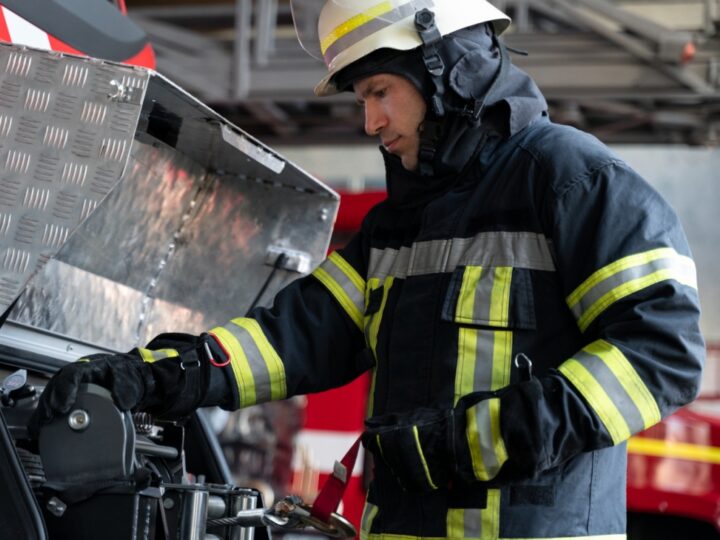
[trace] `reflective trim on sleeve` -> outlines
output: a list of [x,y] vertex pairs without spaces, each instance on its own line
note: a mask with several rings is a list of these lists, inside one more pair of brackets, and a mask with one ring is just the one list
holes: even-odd
[[496,540],[499,535],[500,509],[500,489],[489,489],[487,493],[487,503],[485,508],[449,509],[447,516],[447,540]]
[[264,334],[260,326],[255,320],[247,318],[239,318],[232,321],[225,326],[213,329],[211,333],[230,356],[231,364],[237,385],[239,396],[240,407],[244,407],[273,400],[284,399],[287,395],[286,376],[284,366],[279,356]]
[[153,363],[159,360],[170,358],[179,357],[178,351],[174,349],[165,349],[153,350],[142,348],[137,348],[144,362],[149,363]]
[[426,459],[420,443],[418,429],[414,424],[413,429],[413,434],[416,446],[417,451],[422,464],[427,481],[430,487],[434,490],[438,489],[437,485],[433,482]]
[[374,520],[379,510],[378,506],[375,505],[366,501],[362,514],[361,521],[360,540],[366,540],[371,529]]
[[585,331],[593,321],[611,305],[619,300],[662,281],[674,280],[691,288],[697,289],[697,281],[695,264],[689,257],[680,255],[672,248],[661,248],[625,257],[595,272],[566,299],[567,303],[576,318],[581,331]]
[[353,267],[335,251],[311,274],[324,285],[343,308],[361,331],[363,327],[363,312],[365,300],[365,293],[366,283]]
[[559,370],[580,392],[604,424],[615,445],[627,439],[633,434],[648,428],[660,421],[661,415],[656,401],[636,371],[620,350],[605,340],[599,340],[586,347],[572,358],[562,364]]
[[371,249],[368,276],[380,279],[390,276],[401,279],[413,276],[450,272],[459,266],[494,267],[510,267],[546,271],[556,271],[548,240],[541,234],[526,232],[485,232],[470,238],[460,238],[422,242],[398,249]]
[[480,402],[466,410],[466,436],[468,443],[475,477],[481,481],[489,481],[496,476],[507,459],[507,453],[500,432],[500,398],[492,398]]

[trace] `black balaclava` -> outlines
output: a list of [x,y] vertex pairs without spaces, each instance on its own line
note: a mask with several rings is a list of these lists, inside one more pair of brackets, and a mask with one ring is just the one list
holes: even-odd
[[[438,127],[432,163],[417,172],[406,171],[402,166],[399,158],[388,153],[381,147],[387,168],[389,198],[401,204],[421,201],[451,186],[482,144],[490,131],[507,137],[521,130],[548,108],[545,100],[532,79],[525,73],[512,65],[496,37],[490,22],[457,31],[445,37],[435,45],[444,62],[443,87],[444,116],[438,119],[433,115],[431,101],[435,91],[435,83],[424,65],[422,47],[407,51],[380,49],[348,66],[335,75],[333,82],[340,91],[349,91],[356,80],[381,73],[388,73],[403,76],[417,88],[428,104],[428,114],[420,129],[427,129],[428,123]],[[427,122],[434,118],[437,123]]]

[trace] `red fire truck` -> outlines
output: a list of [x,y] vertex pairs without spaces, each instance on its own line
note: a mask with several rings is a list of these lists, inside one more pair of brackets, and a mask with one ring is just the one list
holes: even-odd
[[24,0],[3,0],[0,4],[0,41],[42,49],[93,57],[155,69],[155,55],[144,31],[128,18],[125,0],[90,2],[76,0],[59,2],[52,0],[44,1],[40,10],[37,3]]

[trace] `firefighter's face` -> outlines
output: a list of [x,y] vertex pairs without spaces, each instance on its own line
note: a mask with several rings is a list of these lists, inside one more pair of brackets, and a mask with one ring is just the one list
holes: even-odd
[[378,136],[383,146],[391,153],[399,157],[405,169],[412,171],[417,170],[420,141],[419,129],[426,112],[426,103],[422,96],[411,82],[401,76],[389,74],[377,74],[358,81],[354,83],[354,92],[358,103],[365,108],[365,132],[371,136]]

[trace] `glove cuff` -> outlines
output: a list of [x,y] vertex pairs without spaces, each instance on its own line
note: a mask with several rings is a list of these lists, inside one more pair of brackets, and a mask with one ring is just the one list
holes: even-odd
[[148,403],[142,404],[146,410],[163,417],[176,418],[189,415],[199,407],[220,405],[224,408],[231,408],[234,403],[234,397],[225,372],[232,368],[219,366],[224,358],[223,353],[208,334],[193,336],[185,334],[162,334],[153,340],[147,347],[167,353],[165,359],[152,362],[151,367],[158,390]]

